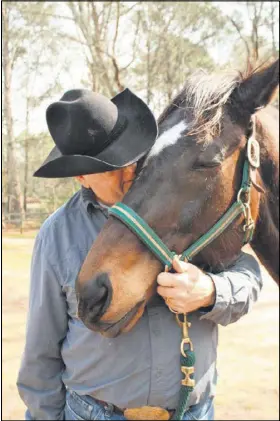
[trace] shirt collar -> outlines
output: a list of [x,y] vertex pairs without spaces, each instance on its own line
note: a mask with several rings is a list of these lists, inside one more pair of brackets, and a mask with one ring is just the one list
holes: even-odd
[[100,204],[97,200],[95,195],[91,188],[86,188],[82,186],[81,189],[81,197],[83,205],[88,213],[90,214],[96,209],[101,210],[108,218],[108,207],[104,205],[104,206]]

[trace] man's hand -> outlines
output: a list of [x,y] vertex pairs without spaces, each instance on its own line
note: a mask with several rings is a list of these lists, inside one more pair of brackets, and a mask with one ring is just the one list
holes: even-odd
[[207,307],[213,305],[215,302],[215,286],[210,276],[205,273],[194,265],[180,261],[178,257],[176,256],[173,261],[173,268],[178,273],[172,273],[164,272],[159,274],[157,279],[158,285],[157,292],[167,301],[168,299],[168,306],[179,313],[188,313],[196,310],[202,307]]

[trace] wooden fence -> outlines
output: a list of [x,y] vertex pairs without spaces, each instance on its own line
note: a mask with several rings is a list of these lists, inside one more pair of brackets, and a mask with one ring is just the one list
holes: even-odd
[[44,221],[49,215],[49,213],[41,211],[28,211],[23,215],[20,213],[12,213],[2,212],[2,230],[16,229],[22,232],[29,229],[38,229]]

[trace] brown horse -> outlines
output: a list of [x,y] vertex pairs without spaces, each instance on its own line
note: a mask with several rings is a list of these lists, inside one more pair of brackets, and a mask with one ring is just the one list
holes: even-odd
[[[140,215],[152,228],[169,248],[179,254],[214,225],[236,199],[240,187],[247,140],[253,129],[261,148],[261,166],[257,172],[254,184],[251,190],[251,212],[256,225],[252,246],[262,262],[276,281],[278,280],[279,254],[279,187],[278,112],[268,104],[279,86],[279,60],[266,68],[255,72],[246,77],[239,75],[234,77],[196,73],[187,80],[185,87],[159,118],[159,136],[142,165],[141,170],[123,202]],[[112,216],[108,221],[89,252],[77,280],[78,313],[83,322],[91,329],[112,337],[131,329],[142,315],[147,302],[156,292],[156,277],[163,269],[162,265],[128,228]],[[200,252],[192,262],[206,270],[220,271],[235,261],[242,247],[244,235],[243,229],[244,219],[242,215],[212,243]],[[265,192],[260,194],[256,185],[261,185]]]

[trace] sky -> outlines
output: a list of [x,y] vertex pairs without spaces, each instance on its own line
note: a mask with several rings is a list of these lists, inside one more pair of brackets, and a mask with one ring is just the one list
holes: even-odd
[[[86,66],[84,58],[81,52],[80,48],[71,48],[70,52],[66,42],[65,47],[59,54],[59,61],[63,62],[67,62],[67,72],[64,72],[59,76],[63,89],[62,95],[66,90],[75,88],[82,87],[81,81],[87,77]],[[14,78],[13,110],[15,125],[15,135],[17,135],[24,129],[25,121],[25,101],[21,91],[18,87],[21,81],[21,74],[17,73]],[[33,111],[30,120],[30,128],[32,132],[37,132],[46,131],[47,127],[45,119],[45,111],[48,104],[58,99],[61,95],[56,95],[47,100],[39,107]],[[227,62],[232,47],[226,41],[222,44],[214,45],[209,52],[217,64],[217,66],[222,65]],[[47,86],[53,82],[57,77],[57,69],[55,68],[43,77],[39,77],[34,81],[33,92],[36,94],[44,89],[44,85]],[[214,2],[222,11],[225,14],[231,13],[237,9],[245,16],[242,7],[241,2]],[[76,35],[74,26],[70,21],[64,20],[57,20],[56,24],[63,25],[65,30],[70,34]],[[60,2],[61,12],[65,14],[66,9],[64,3]],[[279,39],[279,27],[276,30],[276,38]],[[140,97],[142,93],[136,92]],[[248,24],[247,30],[251,29]],[[123,57],[124,61],[127,58]]]

